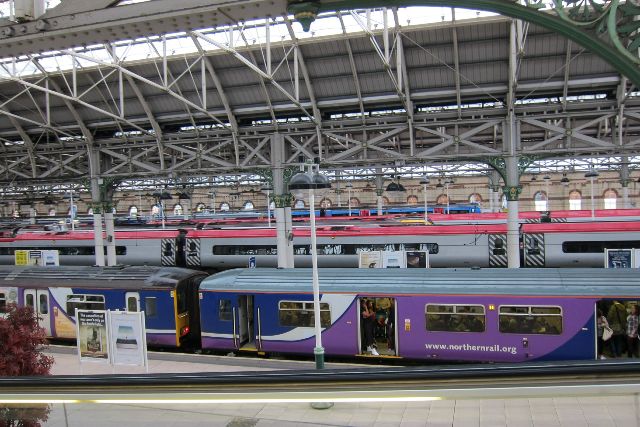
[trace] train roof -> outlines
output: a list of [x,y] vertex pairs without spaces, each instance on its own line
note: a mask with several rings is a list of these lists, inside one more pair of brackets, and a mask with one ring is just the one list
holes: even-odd
[[[632,297],[640,295],[640,275],[637,269],[612,269],[580,268],[550,269],[475,269],[471,268],[441,269],[386,269],[328,268],[319,270],[320,293],[357,293],[371,295],[410,295],[414,294],[485,295],[580,296]],[[231,291],[265,293],[312,293],[312,269],[289,269],[252,268],[230,270],[210,276],[201,282],[200,290]]]
[[89,267],[58,266],[42,267],[16,266],[0,266],[0,287],[27,286],[36,288],[49,287],[66,287],[135,289],[152,288],[175,288],[180,281],[196,276],[203,276],[207,273],[199,271],[173,267],[135,266]]

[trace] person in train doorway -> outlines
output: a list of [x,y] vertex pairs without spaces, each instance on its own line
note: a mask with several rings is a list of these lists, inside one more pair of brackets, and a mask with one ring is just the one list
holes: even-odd
[[391,351],[395,351],[395,309],[394,300],[390,298],[390,304],[387,310],[386,325],[387,332],[386,330],[388,349]]
[[639,358],[638,325],[639,320],[638,315],[638,305],[632,305],[630,314],[627,317],[627,354],[629,358],[635,357]]
[[613,332],[613,336],[610,340],[610,344],[613,357],[619,357],[623,354],[625,343],[625,338],[627,331],[627,326],[626,322],[627,316],[627,312],[625,306],[618,301],[614,301],[609,310],[607,316],[607,320]]
[[366,351],[375,356],[379,355],[375,347],[375,337],[374,337],[376,322],[376,313],[373,307],[373,304],[371,300],[363,300],[361,316],[362,316],[362,323],[364,331],[364,340],[366,348]]
[[607,343],[607,340],[611,338],[610,336],[604,338],[604,334],[605,328],[611,330],[607,320],[603,313],[602,309],[598,308],[597,311],[597,354],[599,359],[607,359],[604,355],[604,350]]

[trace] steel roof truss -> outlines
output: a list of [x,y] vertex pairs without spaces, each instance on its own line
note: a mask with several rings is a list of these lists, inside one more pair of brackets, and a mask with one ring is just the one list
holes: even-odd
[[264,164],[269,165],[272,163],[260,154],[259,150],[264,147],[266,143],[270,141],[270,139],[268,136],[260,140],[256,146],[252,148],[249,144],[242,139],[240,139],[240,143],[244,146],[249,150],[249,154],[246,155],[244,160],[240,165],[244,167],[254,158],[260,158]]
[[108,155],[113,158],[118,159],[122,161],[122,163],[117,165],[110,169],[105,171],[104,173],[107,174],[113,173],[124,166],[131,164],[138,166],[150,172],[158,173],[162,170],[156,166],[149,163],[144,162],[136,160],[136,159],[154,151],[156,147],[146,149],[139,153],[134,156],[128,156],[117,152],[107,148],[101,147],[100,150],[101,153]]
[[342,160],[358,153],[364,150],[364,148],[368,148],[375,149],[379,151],[383,150],[388,153],[396,157],[400,154],[399,153],[384,149],[380,147],[376,147],[377,145],[387,141],[390,138],[407,130],[407,126],[398,126],[365,142],[361,142],[353,139],[343,137],[333,133],[324,132],[338,139],[346,141],[348,140],[353,142],[357,145],[353,147],[326,159],[329,161],[335,161]]
[[66,166],[72,162],[76,160],[86,156],[86,151],[82,150],[70,155],[66,158],[60,162],[56,161],[49,156],[43,155],[38,155],[38,158],[42,159],[55,165],[49,169],[39,176],[39,178],[45,178],[52,175],[56,171],[64,169],[73,171],[80,175],[82,174],[82,171],[72,168]]
[[300,153],[304,154],[306,158],[310,158],[311,160],[315,156],[313,152],[308,150],[307,146],[311,145],[315,140],[317,136],[316,133],[312,133],[309,138],[305,140],[302,144],[297,142],[294,138],[289,135],[284,134],[284,139],[290,143],[295,149],[295,151],[292,150],[293,154],[286,160],[286,163],[295,163]]
[[548,130],[551,134],[555,133],[556,135],[532,146],[526,148],[525,151],[533,151],[538,150],[556,141],[565,137],[570,137],[595,146],[612,149],[615,148],[613,143],[591,137],[579,132],[578,131],[598,123],[604,118],[609,118],[614,116],[614,113],[593,119],[575,128],[569,128],[567,129],[537,120],[530,118],[520,118],[521,121],[542,129]]
[[171,143],[167,144],[167,147],[179,152],[187,154],[190,158],[188,162],[181,162],[183,163],[187,163],[191,162],[195,159],[205,160],[211,163],[222,166],[227,167],[233,167],[234,164],[223,160],[217,157],[213,157],[207,154],[218,148],[219,148],[225,145],[229,145],[231,141],[226,141],[225,143],[219,144],[215,147],[211,147],[208,149],[201,152],[195,151],[184,146],[176,143]]

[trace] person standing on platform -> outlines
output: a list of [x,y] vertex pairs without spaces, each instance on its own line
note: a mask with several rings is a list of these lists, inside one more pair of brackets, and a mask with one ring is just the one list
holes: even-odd
[[631,312],[627,318],[627,353],[629,358],[635,357],[639,357],[638,334],[638,324],[639,320],[638,315],[638,306],[634,304],[631,308]]

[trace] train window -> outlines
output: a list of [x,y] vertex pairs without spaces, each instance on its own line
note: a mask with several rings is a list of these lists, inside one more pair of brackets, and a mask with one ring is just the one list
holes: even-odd
[[67,314],[71,316],[75,316],[76,309],[87,310],[105,310],[104,296],[100,295],[71,294],[67,296],[66,307]]
[[157,298],[155,297],[145,297],[145,316],[148,318],[153,318],[157,317]]
[[640,247],[640,241],[620,240],[622,241],[566,241],[562,243],[562,249],[564,253],[604,253],[606,249],[619,249]]
[[225,299],[220,299],[219,302],[219,314],[218,316],[220,321],[228,321],[232,320],[232,313],[231,300]]
[[46,294],[40,294],[39,296],[39,300],[40,314],[48,314],[48,298]]
[[137,306],[137,300],[136,296],[129,296],[127,299],[127,311],[130,312],[136,312],[138,311]]
[[554,306],[501,306],[499,309],[499,329],[501,333],[536,334],[558,335],[562,333],[562,311],[560,307]]
[[425,309],[426,317],[426,328],[428,331],[447,332],[485,332],[485,307],[481,305],[456,305],[428,304]]
[[163,255],[166,256],[173,256],[173,243],[168,241],[164,243],[164,248]]
[[184,313],[188,311],[187,300],[187,294],[186,285],[181,285],[176,288],[176,306],[178,314]]
[[[279,301],[279,321],[281,326],[292,327],[314,327],[314,303],[312,302]],[[320,303],[320,321],[322,327],[329,327],[331,323],[330,307],[328,303]]]
[[215,245],[212,250],[214,255],[277,255],[277,247],[269,245],[253,245],[249,246],[229,245]]
[[25,302],[26,306],[33,307],[35,306],[34,295],[32,294],[27,294],[25,297]]
[[0,313],[6,313],[6,297],[5,293],[0,293]]

